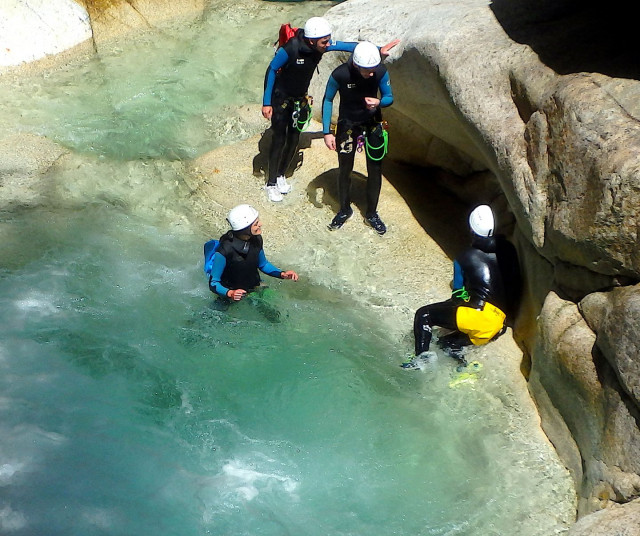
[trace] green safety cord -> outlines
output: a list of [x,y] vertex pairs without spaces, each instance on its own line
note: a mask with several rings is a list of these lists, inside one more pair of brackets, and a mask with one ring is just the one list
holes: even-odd
[[[294,120],[294,126],[299,132],[303,132],[308,126],[312,118],[312,106],[308,103],[308,113],[306,121],[300,122],[297,118],[299,114],[301,109],[300,105],[300,101],[295,101]],[[300,128],[299,124],[302,124],[302,128]]]
[[468,292],[465,287],[460,287],[462,288],[453,291],[452,293],[452,297],[461,299],[466,302],[470,301],[470,296]]
[[[365,147],[366,153],[368,158],[374,161],[378,161],[383,159],[386,155],[388,150],[388,132],[384,129],[382,129],[383,142],[380,146],[374,147],[370,145],[368,137],[365,137],[365,142],[366,140]],[[372,157],[369,151],[370,149],[374,151],[381,149],[383,149],[383,154],[378,158]]]

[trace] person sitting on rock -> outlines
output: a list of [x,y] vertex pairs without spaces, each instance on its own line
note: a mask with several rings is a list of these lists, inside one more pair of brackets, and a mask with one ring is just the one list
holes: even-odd
[[[297,148],[302,128],[311,118],[311,99],[307,93],[311,79],[324,53],[334,51],[353,52],[358,42],[331,42],[332,29],[328,21],[321,17],[311,17],[297,33],[278,49],[267,70],[264,89],[262,112],[263,117],[271,120],[271,127],[273,135],[268,160],[267,180],[266,189],[269,200],[275,202],[283,201],[282,195],[290,192],[291,186],[287,181],[285,175]],[[385,56],[400,41],[394,40],[380,49],[381,54]]]
[[262,226],[258,212],[253,206],[242,204],[231,209],[226,218],[232,229],[220,237],[220,243],[214,255],[209,280],[209,289],[218,295],[234,301],[238,301],[257,288],[261,284],[260,271],[272,277],[297,281],[299,275],[293,270],[283,271],[275,267],[267,260],[263,249]]
[[[453,296],[446,301],[423,306],[416,311],[414,321],[415,357],[425,356],[430,347],[433,326],[439,326],[453,331],[440,341],[450,355],[457,358],[465,365],[462,348],[469,345],[484,345],[504,332],[507,320],[511,321],[516,313],[521,284],[520,271],[515,247],[502,236],[494,236],[495,222],[493,212],[488,205],[480,205],[473,210],[468,218],[472,237],[471,246],[454,260]],[[416,358],[401,365],[405,368],[417,368]]]
[[[329,78],[326,88],[322,109],[324,141],[327,147],[332,150],[337,150],[339,167],[338,182],[340,209],[329,225],[330,230],[340,229],[353,213],[350,200],[351,176],[356,152],[364,148],[366,156],[367,174],[367,204],[365,220],[378,234],[383,235],[387,229],[377,213],[377,209],[382,182],[382,161],[387,151],[387,134],[383,123],[380,108],[390,106],[394,101],[389,76],[386,68],[381,62],[381,56],[376,46],[368,42],[363,42],[358,44],[349,60],[335,69]],[[340,94],[340,103],[336,134],[331,133],[331,119],[335,94]]]

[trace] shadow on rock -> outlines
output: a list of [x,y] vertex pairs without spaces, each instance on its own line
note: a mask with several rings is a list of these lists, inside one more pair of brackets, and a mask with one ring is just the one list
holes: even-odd
[[[334,168],[319,175],[308,184],[307,189],[307,196],[310,203],[317,208],[321,208],[324,206],[329,206],[333,212],[337,213],[340,208],[337,180],[338,174],[338,169]],[[367,207],[366,194],[366,185],[367,177],[361,173],[352,171],[351,200],[352,204],[359,210],[363,218],[366,212]]]
[[605,5],[600,2],[572,0],[544,0],[538,3],[527,0],[492,0],[490,7],[501,26],[513,41],[530,46],[538,55],[542,62],[560,75],[584,72],[597,72],[611,77],[640,79],[640,63],[637,56],[637,47],[630,42],[635,32],[632,26],[634,18],[610,5]]
[[449,258],[453,258],[468,244],[469,238],[467,222],[468,215],[477,202],[466,204],[445,189],[439,182],[439,170],[435,168],[420,168],[390,161],[384,162],[383,173],[389,182],[403,198],[415,218],[428,235],[432,237]]
[[[270,126],[262,134],[258,142],[258,152],[253,160],[253,175],[256,177],[266,177],[268,173],[269,156],[269,152],[271,148],[273,132]],[[301,133],[297,149],[285,173],[285,177],[291,177],[293,173],[302,167],[304,160],[304,155],[303,150],[311,147],[312,140],[324,137],[321,131],[316,132],[305,132]]]
[[273,133],[271,128],[267,128],[262,134],[258,142],[258,152],[253,159],[253,175],[256,177],[266,177],[268,170],[268,157],[272,139]]

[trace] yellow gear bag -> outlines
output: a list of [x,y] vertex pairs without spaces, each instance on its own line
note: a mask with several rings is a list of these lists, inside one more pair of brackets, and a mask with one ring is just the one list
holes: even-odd
[[503,328],[506,315],[500,309],[489,303],[485,303],[484,308],[480,310],[469,307],[463,306],[458,307],[456,313],[456,321],[458,330],[468,335],[471,341],[475,345],[482,345],[486,344]]

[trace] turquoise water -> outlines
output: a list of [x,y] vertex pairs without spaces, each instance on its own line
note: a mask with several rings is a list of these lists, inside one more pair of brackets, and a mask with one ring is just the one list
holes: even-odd
[[[199,239],[145,222],[110,206],[92,204],[74,212],[37,210],[5,219],[34,250],[24,253],[20,268],[4,269],[0,283],[2,450],[1,476],[5,523],[16,527],[12,534],[264,534],[508,534],[511,526],[521,527],[518,534],[548,534],[556,525],[553,503],[545,505],[549,512],[529,512],[554,485],[541,454],[531,451],[503,403],[478,390],[448,388],[452,366],[445,359],[425,374],[399,370],[397,344],[377,328],[380,321],[344,298],[306,284],[275,283],[268,307],[279,310],[279,323],[248,301],[225,311],[215,305],[201,276]],[[547,520],[543,531],[530,520],[537,517]]]
[[[79,152],[87,152],[119,159],[150,158],[176,159],[196,156],[221,144],[226,144],[256,132],[237,112],[236,107],[260,102],[265,70],[274,52],[272,46],[282,22],[290,22],[295,26],[302,26],[307,17],[324,13],[334,2],[306,2],[294,4],[269,3],[258,0],[212,0],[204,18],[193,23],[148,34],[139,38],[135,44],[128,42],[114,46],[112,50],[74,68],[16,84],[2,96],[8,114],[0,119],[0,126],[11,127],[17,114],[22,129],[35,131]],[[31,97],[25,102],[25,92]]]
[[[71,151],[47,175],[37,202],[1,202],[0,229],[0,533],[11,535],[319,535],[547,535],[564,532],[571,516],[571,492],[566,472],[557,465],[550,450],[530,437],[514,396],[487,376],[452,390],[453,363],[441,356],[422,372],[405,372],[398,367],[412,342],[388,336],[377,313],[312,282],[270,281],[271,295],[224,309],[210,296],[201,266],[202,233],[183,214],[186,199],[179,186],[183,159],[254,133],[255,126],[237,115],[237,107],[249,103],[259,111],[260,88],[274,30],[284,18],[296,24],[328,7],[326,2],[275,4],[249,1],[212,4],[205,19],[53,74],[17,81],[0,79],[0,133],[28,132],[48,136]],[[0,156],[4,175],[13,177],[6,155]],[[250,34],[239,47],[236,33]]]

